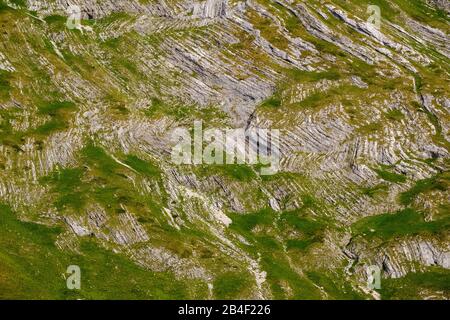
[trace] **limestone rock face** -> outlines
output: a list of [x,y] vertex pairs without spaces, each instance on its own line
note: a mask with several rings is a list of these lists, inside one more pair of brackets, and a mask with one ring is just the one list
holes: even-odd
[[223,17],[227,15],[227,10],[228,0],[207,0],[203,2],[194,2],[193,12],[192,12],[194,17],[205,18],[210,18]]

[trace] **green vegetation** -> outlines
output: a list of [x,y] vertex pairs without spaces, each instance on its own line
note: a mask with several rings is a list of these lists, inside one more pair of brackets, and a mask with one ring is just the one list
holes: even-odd
[[344,279],[344,275],[340,274],[329,274],[326,269],[319,271],[309,271],[306,273],[309,279],[319,286],[323,288],[327,294],[327,299],[350,300],[362,300],[366,298],[363,295],[355,291],[352,287],[349,282]]
[[228,214],[233,221],[229,228],[243,236],[251,243],[251,246],[245,246],[245,249],[255,254],[257,252],[261,254],[261,263],[263,270],[267,272],[267,278],[276,299],[317,299],[321,296],[319,291],[313,285],[311,280],[297,273],[286,258],[282,243],[277,240],[277,235],[285,234],[293,230],[299,233],[300,238],[296,239],[287,239],[284,244],[289,249],[295,249],[304,252],[313,244],[321,241],[326,224],[316,220],[309,218],[304,215],[304,211],[316,205],[312,197],[305,197],[304,206],[296,211],[278,213],[270,209],[263,209],[257,212],[245,214]]
[[223,122],[228,116],[216,106],[211,105],[211,106],[199,108],[199,107],[192,105],[188,105],[171,102],[165,102],[158,98],[152,97],[150,106],[144,111],[145,115],[151,118],[159,118],[163,116],[169,116],[179,121],[185,120],[186,121],[202,120],[204,126],[211,126],[217,124],[223,124]]
[[431,267],[423,272],[412,272],[401,278],[393,278],[383,279],[380,291],[382,299],[389,300],[405,299],[412,300],[421,300],[425,297],[421,293],[428,297],[427,291],[430,292],[433,297],[437,297],[434,292],[440,292],[448,300],[450,291],[450,271],[439,267]]
[[[396,23],[404,23],[401,12],[403,12],[412,18],[423,23],[426,23],[432,26],[441,26],[449,21],[449,18],[444,10],[431,6],[426,1],[420,0],[395,0],[391,1],[385,0],[373,0],[371,4],[379,6],[384,18]],[[350,12],[355,10],[355,5],[359,5],[362,13],[366,13],[367,2],[360,0],[355,0],[350,2],[343,0],[336,0],[335,2]]]
[[18,117],[20,110],[17,108],[13,108],[8,110],[0,110],[0,143],[7,146],[13,147],[16,151],[21,151],[21,148],[19,146],[25,137],[26,133],[22,131],[17,131],[12,127],[11,122]]
[[214,295],[216,299],[234,299],[238,298],[251,287],[252,283],[251,279],[251,275],[247,273],[243,273],[227,272],[228,273],[221,274],[216,277],[213,284],[214,290]]
[[[257,178],[257,175],[254,170],[252,166],[245,164],[213,164],[211,165],[202,165],[197,168],[199,174],[203,176],[208,176],[216,174],[223,176],[236,181],[244,182],[248,182],[253,180]],[[226,156],[224,153],[224,160]]]
[[55,31],[60,31],[66,28],[67,17],[66,17],[59,15],[53,14],[55,15],[50,15],[45,17],[44,19],[47,24],[48,24],[49,28]]
[[10,0],[11,2],[12,3],[18,6],[25,7],[26,7],[27,1],[25,0]]
[[370,187],[362,188],[362,193],[372,198],[374,198],[378,196],[384,195],[386,194],[388,190],[388,186],[385,184],[379,184],[372,187]]
[[68,168],[57,171],[48,176],[41,179],[41,183],[53,185],[52,192],[60,194],[55,203],[56,207],[61,210],[67,207],[71,207],[76,210],[79,210],[83,208],[86,202],[88,189],[88,185],[82,183],[81,179],[83,174],[83,169],[77,168],[72,169]]
[[76,110],[75,104],[73,102],[65,101],[57,101],[55,102],[50,102],[42,104],[38,106],[38,114],[51,116],[51,118],[49,121],[38,127],[32,132],[42,136],[46,136],[50,134],[55,131],[67,129],[69,127],[68,120],[74,110]]
[[268,225],[272,224],[276,213],[270,209],[263,209],[257,212],[245,214],[244,215],[240,214],[230,214],[230,218],[231,218],[233,222],[231,228],[236,230],[244,234],[248,234],[255,226],[260,225]]
[[331,69],[324,71],[317,72],[311,71],[306,71],[298,69],[292,68],[292,69],[286,69],[287,77],[290,79],[297,82],[315,82],[326,79],[327,80],[338,80],[341,78],[341,74],[335,69]]
[[282,50],[287,50],[289,41],[280,33],[278,31],[272,20],[266,17],[262,16],[257,12],[252,9],[246,11],[247,17],[251,22],[260,32],[262,37],[268,41],[274,46]]
[[112,175],[116,174],[116,172],[120,167],[120,165],[100,147],[96,146],[90,143],[82,150],[82,155],[83,159],[89,166],[105,176]]
[[260,107],[265,108],[279,108],[281,105],[281,98],[279,94],[274,94],[274,95],[266,99],[260,106]]
[[228,164],[230,165],[226,165],[220,166],[222,170],[220,171],[222,172],[227,176],[231,177],[239,181],[249,181],[256,178],[256,175],[252,168],[247,165],[243,164]]
[[393,173],[386,170],[380,169],[374,169],[374,170],[378,175],[378,176],[384,180],[395,183],[401,183],[406,182],[406,176],[405,176],[401,174]]
[[374,123],[370,123],[357,128],[357,130],[356,130],[358,133],[368,135],[373,134],[379,132],[382,127],[381,123],[377,122],[372,122]]
[[[54,205],[60,210],[72,209],[79,213],[87,203],[93,201],[100,204],[107,210],[113,213],[123,212],[122,204],[144,215],[150,215],[160,214],[160,201],[165,201],[164,197],[155,196],[150,199],[132,191],[133,186],[127,175],[133,171],[115,160],[100,147],[88,142],[86,147],[81,150],[80,155],[81,163],[79,167],[62,169],[57,170],[48,176],[41,179],[39,183],[51,186],[51,196],[56,198]],[[160,171],[158,167],[133,155],[126,155],[123,162],[142,175],[156,180],[159,185],[161,181]]]
[[159,177],[161,172],[159,168],[156,166],[133,155],[128,155],[126,158],[125,163],[140,173],[149,177]]
[[0,102],[5,100],[9,98],[11,88],[10,81],[11,76],[9,72],[2,70],[0,70]]
[[362,235],[368,238],[380,238],[384,240],[387,240],[398,237],[415,235],[420,234],[433,234],[448,231],[450,227],[450,217],[443,218],[439,220],[428,222],[424,221],[423,214],[410,208],[406,208],[393,214],[389,213],[363,218],[352,225],[352,231],[354,235]]
[[14,120],[20,119],[23,110],[19,108],[13,108],[4,110],[0,110],[0,142],[6,145],[10,146],[19,151],[21,150],[19,145],[23,143],[28,136],[34,136],[39,141],[43,138],[52,133],[59,130],[66,130],[69,126],[69,120],[73,112],[76,108],[74,103],[66,101],[61,102],[56,102],[42,103],[38,105],[38,115],[42,116],[51,117],[48,121],[34,129],[30,129],[22,131],[18,131],[14,130],[11,124]]
[[385,116],[390,120],[397,121],[401,121],[404,117],[403,113],[400,110],[396,109],[392,109],[385,113]]
[[[342,97],[351,96],[361,93],[363,89],[350,85],[343,84],[337,87],[333,87],[325,91],[321,91],[313,93],[300,102],[294,104],[293,106],[295,107],[313,109],[323,106],[329,105],[336,102],[336,99],[342,99]],[[379,129],[379,124],[370,124],[370,131],[377,130]]]
[[269,254],[265,254],[260,261],[263,268],[267,273],[267,280],[270,285],[272,291],[275,299],[321,299],[321,294],[317,287],[314,286],[312,281],[306,277],[301,276],[291,268],[287,260]]
[[325,223],[321,221],[313,220],[311,218],[307,218],[300,215],[299,211],[295,211],[291,212],[287,212],[283,213],[280,217],[280,223],[284,226],[285,230],[291,228],[301,233],[301,239],[289,239],[286,243],[288,250],[291,249],[305,250],[315,243],[322,241],[323,237],[323,233],[326,227]]
[[[198,281],[184,280],[178,280],[169,272],[157,273],[146,270],[133,263],[129,259],[101,248],[93,241],[88,239],[82,240],[79,249],[81,254],[74,253],[58,249],[55,244],[56,238],[62,230],[58,227],[47,227],[43,225],[19,221],[9,207],[0,204],[0,299],[173,299],[204,298],[207,292],[206,285]],[[64,275],[69,265],[78,265],[81,269],[81,291],[67,289]]]

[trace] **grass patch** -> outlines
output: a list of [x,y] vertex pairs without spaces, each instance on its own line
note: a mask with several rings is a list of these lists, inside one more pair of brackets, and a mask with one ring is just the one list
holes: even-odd
[[[293,239],[285,244],[290,248],[304,250],[321,237],[324,226],[319,222],[313,220],[300,215],[302,208],[294,212],[279,213],[267,208],[253,213],[243,214],[228,214],[233,221],[229,229],[238,233],[245,237],[252,245],[244,245],[246,249],[256,255],[260,255],[262,269],[267,272],[267,280],[271,288],[275,299],[316,299],[320,298],[320,293],[310,280],[302,275],[298,274],[291,266],[289,262],[286,258],[282,243],[277,240],[277,235],[286,233],[294,229],[302,235],[302,239]],[[306,207],[314,205],[312,204],[307,204]]]
[[327,80],[337,80],[341,79],[341,75],[338,71],[334,69],[330,69],[325,71],[317,72],[300,70],[300,69],[293,68],[288,70],[287,68],[286,73],[289,79],[298,82],[315,82],[326,79]]
[[4,101],[8,99],[9,99],[11,89],[12,89],[10,82],[11,76],[9,72],[2,70],[0,70],[0,101]]
[[372,198],[374,198],[378,196],[387,194],[388,190],[388,186],[384,184],[379,184],[372,187],[370,187],[362,188],[362,194],[366,195]]
[[82,156],[84,161],[93,168],[98,171],[103,175],[108,176],[116,174],[116,170],[120,168],[120,165],[100,147],[96,146],[90,143],[82,150]]
[[410,300],[423,299],[418,293],[425,291],[439,292],[444,293],[447,298],[450,291],[450,271],[439,267],[432,267],[424,272],[420,272],[414,273],[415,272],[408,273],[405,277],[392,279],[391,278],[383,279],[380,291],[382,299],[389,300],[406,299]]
[[404,117],[403,113],[400,110],[396,109],[392,109],[394,110],[390,110],[384,113],[385,117],[389,119],[389,120],[396,121],[401,121]]
[[[160,214],[161,203],[166,201],[164,191],[162,196],[154,195],[150,197],[139,194],[133,191],[134,187],[127,174],[133,174],[130,169],[116,161],[100,147],[88,143],[86,147],[81,150],[79,156],[80,166],[76,168],[59,169],[48,176],[41,179],[41,184],[50,185],[51,199],[56,199],[55,206],[60,210],[72,209],[79,213],[88,202],[97,202],[111,214],[119,213],[124,211],[123,206],[139,214]],[[133,155],[128,155],[123,161],[142,175],[156,179],[157,184],[161,184],[160,172],[159,168]]]
[[266,99],[260,106],[260,107],[265,108],[278,108],[280,107],[282,103],[281,98],[279,94],[274,94],[274,95]]
[[321,295],[319,289],[317,289],[309,279],[302,277],[290,267],[287,261],[278,258],[271,257],[266,255],[261,260],[261,264],[263,268],[267,273],[267,280],[270,286],[275,299],[320,299]]
[[248,182],[257,178],[257,175],[251,165],[244,164],[213,164],[209,165],[199,166],[199,171],[201,175],[205,175],[218,174],[232,179],[237,181],[244,182]]
[[50,116],[51,118],[50,120],[36,128],[32,133],[42,136],[46,136],[56,131],[67,129],[69,126],[69,119],[71,115],[76,109],[75,103],[68,101],[55,101],[53,102],[47,102],[42,104],[38,106],[38,114]]
[[269,225],[273,223],[276,213],[271,209],[266,208],[259,211],[253,213],[243,214],[230,214],[230,218],[231,218],[233,222],[230,227],[231,228],[242,233],[247,233],[251,231],[255,227],[258,225]]
[[248,273],[238,273],[228,272],[217,276],[214,280],[213,284],[214,290],[213,288],[214,295],[216,299],[235,299],[242,295],[248,288],[251,285],[250,276]]
[[152,164],[149,162],[143,160],[134,155],[127,155],[125,162],[125,163],[131,167],[135,170],[144,175],[150,177],[159,177],[161,173],[160,169],[156,166]]
[[[80,247],[81,255],[59,250],[54,243],[61,229],[17,220],[15,215],[8,206],[0,205],[0,299],[176,299],[205,298],[207,290],[205,284],[195,280],[177,280],[171,273],[154,272],[144,269],[119,254],[115,254],[100,247],[93,240],[82,240]],[[78,265],[81,269],[81,290],[72,291],[67,289],[64,275],[69,265]]]
[[300,233],[300,239],[291,239],[287,240],[286,244],[287,250],[294,249],[303,251],[307,249],[315,243],[322,241],[324,232],[326,228],[326,224],[324,222],[315,220],[301,215],[301,210],[298,210],[290,212],[285,212],[281,214],[279,223],[282,227],[283,230],[293,229]]
[[73,102],[69,101],[53,101],[55,102],[50,102],[42,104],[38,106],[39,114],[45,114],[53,117],[62,115],[65,111],[71,111],[75,110],[75,105]]
[[246,11],[246,14],[249,20],[254,26],[256,28],[260,31],[261,36],[269,42],[274,46],[282,50],[287,50],[289,42],[281,33],[279,33],[276,26],[270,18],[263,17],[257,12],[251,9]]
[[19,117],[18,113],[21,111],[17,108],[13,108],[8,110],[0,110],[0,141],[3,145],[11,147],[17,151],[22,151],[20,145],[24,142],[24,138],[27,133],[23,131],[15,131],[11,123],[14,120]]
[[356,235],[362,235],[367,238],[380,238],[384,240],[387,240],[398,237],[415,235],[420,234],[434,234],[446,231],[450,228],[450,217],[443,218],[435,221],[428,222],[424,221],[423,214],[410,208],[408,208],[392,214],[388,213],[364,218],[358,221],[352,225],[352,233]]
[[359,300],[366,299],[366,297],[354,290],[352,286],[346,280],[342,280],[344,277],[344,275],[328,274],[325,270],[321,272],[313,271],[309,271],[306,273],[309,279],[317,285],[321,287],[325,290],[328,295],[327,299],[348,300]]
[[86,193],[88,190],[88,186],[82,183],[83,169],[77,168],[69,168],[57,171],[48,176],[41,179],[40,182],[44,184],[50,184],[53,186],[52,191],[59,194],[54,206],[61,210],[67,207],[71,207],[76,210],[81,210],[84,206],[86,202]]
[[375,122],[374,123],[370,123],[357,128],[356,130],[358,133],[368,135],[376,133],[381,129],[382,129],[382,127],[381,123]]

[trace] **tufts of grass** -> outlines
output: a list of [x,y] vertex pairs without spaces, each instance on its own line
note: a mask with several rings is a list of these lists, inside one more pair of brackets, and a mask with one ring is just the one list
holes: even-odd
[[341,75],[338,71],[334,69],[330,69],[326,71],[316,72],[310,71],[306,71],[298,69],[293,68],[287,70],[286,73],[288,78],[296,82],[316,82],[324,79],[329,80],[337,80],[341,79]]
[[213,285],[214,294],[215,298],[220,299],[235,299],[240,296],[247,291],[251,284],[251,276],[247,273],[249,272],[243,273],[228,272],[223,274],[218,275],[214,280]]
[[370,187],[362,188],[362,193],[372,198],[376,197],[380,195],[384,195],[386,194],[388,190],[388,186],[385,184],[379,184],[372,187]]
[[10,91],[12,88],[10,83],[10,79],[11,77],[9,72],[2,70],[0,70],[0,101],[4,101],[8,99],[10,95]]
[[135,170],[144,175],[150,177],[159,177],[161,173],[161,170],[156,166],[149,162],[143,160],[134,155],[127,155],[126,160],[125,158],[125,163],[131,167]]
[[230,164],[228,165],[224,165],[222,168],[222,172],[226,174],[226,175],[235,179],[239,181],[249,181],[256,178],[256,174],[250,166],[243,164]]
[[380,238],[384,240],[387,240],[398,237],[420,234],[433,234],[445,231],[450,227],[450,218],[448,217],[435,221],[426,222],[424,219],[423,214],[410,208],[406,208],[393,214],[389,213],[363,218],[352,225],[352,232],[356,235],[362,235],[367,238]]
[[428,290],[444,293],[447,298],[450,291],[450,270],[437,267],[431,267],[423,272],[410,272],[405,277],[399,278],[393,278],[383,279],[382,285],[379,291],[381,295],[382,299],[389,300],[405,299],[412,300],[421,300],[424,298],[418,294]]
[[248,182],[253,180],[257,178],[257,175],[251,166],[246,164],[212,164],[214,165],[203,166],[199,167],[199,170],[202,175],[206,175],[217,174],[231,179],[237,181],[244,182]]
[[82,156],[84,161],[91,167],[97,170],[101,174],[108,176],[115,175],[120,167],[120,165],[100,147],[96,146],[90,143],[82,150]]
[[404,183],[406,180],[406,176],[405,176],[401,174],[393,173],[386,170],[380,169],[374,169],[374,170],[378,175],[381,178],[386,181],[392,182],[395,183]]
[[88,190],[88,186],[82,183],[83,170],[79,168],[70,168],[57,171],[48,176],[41,179],[40,182],[44,184],[48,184],[53,185],[52,192],[59,193],[55,205],[59,210],[61,210],[67,207],[71,207],[76,210],[79,210],[83,208],[87,200],[86,194]]
[[53,101],[55,102],[50,102],[42,104],[38,106],[39,112],[39,114],[45,114],[53,117],[58,116],[59,116],[66,111],[71,111],[75,110],[75,105],[73,102],[69,101]]
[[360,127],[356,130],[358,133],[367,135],[377,133],[382,127],[381,123],[377,122],[373,122],[375,123],[370,123],[366,125],[364,125]]
[[58,25],[62,26],[62,25],[66,24],[67,19],[68,18],[60,15],[53,14],[53,15],[46,16],[44,19],[48,24],[53,25]]
[[389,110],[389,111],[385,113],[385,117],[389,119],[390,120],[397,121],[401,121],[404,117],[403,113],[400,110],[396,109],[392,109],[394,110]]
[[76,107],[74,103],[69,101],[56,101],[44,103],[38,106],[38,114],[50,116],[52,118],[42,125],[36,128],[32,133],[36,134],[40,136],[45,136],[50,134],[56,131],[67,129],[69,126],[69,118],[72,112],[76,110]]
[[260,107],[265,108],[278,108],[280,107],[282,103],[281,98],[279,94],[274,94],[274,95],[266,99],[260,106]]
[[26,7],[27,3],[27,1],[25,0],[10,0],[11,2],[12,3],[18,6],[25,7]]
[[340,86],[331,88],[325,91],[321,92],[316,92],[310,95],[300,102],[293,105],[301,108],[308,108],[313,109],[318,107],[335,103],[337,99],[338,100],[342,99],[344,92],[346,96],[347,95],[357,95],[361,93],[363,89],[350,85],[345,84]]
[[436,175],[430,178],[425,179],[417,181],[413,187],[406,191],[401,193],[399,197],[400,203],[406,206],[411,204],[414,200],[419,194],[424,193],[435,190],[444,191],[448,190],[449,185],[450,181],[450,172],[444,172]]
[[245,249],[261,257],[261,265],[263,270],[267,272],[267,280],[275,299],[316,299],[320,298],[320,293],[310,280],[303,275],[298,274],[291,266],[286,256],[283,244],[277,240],[277,235],[286,233],[295,229],[301,236],[301,238],[289,240],[284,245],[290,249],[297,249],[303,251],[316,241],[320,241],[324,226],[322,223],[303,216],[302,210],[309,207],[315,206],[315,202],[305,199],[303,208],[296,211],[280,213],[276,212],[269,208],[255,212],[246,214],[228,214],[233,221],[229,229],[238,233],[245,237],[252,245],[245,245]]
[[303,251],[307,249],[315,243],[322,241],[324,232],[326,228],[326,224],[324,222],[311,219],[301,214],[301,210],[295,210],[297,211],[285,212],[281,214],[279,224],[282,226],[283,230],[293,229],[300,233],[300,238],[287,240],[286,245],[288,250],[291,249],[295,249]]
[[[127,207],[143,214],[149,212],[156,213],[160,213],[157,197],[150,198],[142,196],[131,191],[133,189],[132,184],[127,175],[131,170],[111,157],[104,149],[89,142],[81,151],[79,157],[81,162],[80,167],[74,168],[59,169],[48,176],[41,179],[40,183],[51,186],[52,198],[56,198],[55,205],[59,210],[73,209],[79,213],[89,201],[94,201],[100,204],[109,212],[116,213],[123,211],[122,205],[126,205]],[[157,183],[161,182],[160,170],[156,166],[133,155],[127,155],[123,162],[141,174],[145,176],[157,179]],[[159,201],[164,201],[163,196]]]
[[[174,299],[205,298],[207,290],[206,284],[196,280],[178,280],[169,272],[152,272],[140,267],[119,254],[115,254],[100,247],[92,240],[82,240],[79,248],[80,254],[59,250],[55,244],[56,239],[62,230],[58,227],[49,227],[39,224],[19,221],[9,207],[5,205],[0,205],[0,299]],[[66,286],[66,280],[64,275],[69,265],[78,265],[81,270],[81,290],[68,290]]]
[[[320,290],[316,288],[312,282],[307,278],[301,276],[292,269],[286,260],[279,258],[275,258],[272,256],[266,255],[261,258],[261,264],[263,268],[267,273],[267,280],[270,286],[275,299],[320,299],[321,297]],[[285,290],[287,286],[289,289]]]
[[11,147],[18,151],[21,151],[20,145],[24,142],[24,139],[27,133],[23,131],[15,131],[11,123],[18,115],[19,109],[14,108],[7,110],[0,110],[0,141],[3,145]]
[[259,13],[251,9],[246,12],[247,17],[248,17],[250,22],[260,31],[261,36],[271,43],[274,46],[282,50],[287,50],[289,42],[283,35],[279,33],[276,27],[271,19],[260,15]]
[[251,231],[255,227],[258,225],[269,225],[273,223],[276,214],[273,210],[266,208],[256,212],[247,214],[230,214],[230,218],[231,218],[233,222],[230,227],[233,229],[242,233],[247,233]]
[[306,273],[308,277],[312,281],[317,285],[321,287],[326,291],[327,295],[327,299],[348,300],[361,300],[366,298],[354,289],[348,281],[342,279],[345,277],[342,275],[338,276],[335,274],[330,274],[325,270],[320,272],[316,271],[309,271]]

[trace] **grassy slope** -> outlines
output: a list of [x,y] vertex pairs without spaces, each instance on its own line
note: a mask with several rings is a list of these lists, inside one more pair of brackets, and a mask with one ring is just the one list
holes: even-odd
[[[64,289],[64,282],[61,275],[68,264],[81,264],[87,285],[80,294],[82,298],[134,297],[139,298],[190,297],[190,293],[177,280],[170,286],[171,276],[152,274],[135,266],[127,260],[102,249],[90,241],[84,241],[81,246],[82,255],[74,255],[57,250],[53,243],[59,230],[17,221],[7,207],[2,207],[1,239],[0,280],[6,297],[22,294],[27,297],[56,298],[72,298],[79,297]],[[331,298],[355,298],[358,294],[342,289],[342,280],[321,272],[310,272],[300,275],[286,256],[295,254],[303,255],[321,241],[328,222],[317,221],[301,212],[287,212],[280,214],[264,211],[244,215],[234,215],[231,230],[242,235],[254,245],[245,250],[262,253],[262,266],[268,273],[268,281],[276,298],[321,298],[320,292],[311,283],[322,285]],[[120,204],[152,211],[160,211],[159,203],[153,205],[135,195],[124,174],[130,173],[99,148],[89,145],[82,152],[80,164],[77,168],[58,170],[41,182],[52,187],[54,203],[59,210],[80,210],[90,201],[102,203],[112,215],[120,210]],[[358,232],[371,235],[370,229],[375,229],[377,234],[389,239],[413,234],[446,230],[448,223],[442,225],[438,222],[424,223],[421,213],[408,209],[394,215],[386,214],[361,220],[355,227]],[[38,115],[49,120],[33,131],[20,133],[11,132],[9,122],[5,121],[0,125],[2,142],[17,145],[22,137],[28,135],[42,138],[59,130],[65,130],[75,107],[69,103],[63,102],[59,104],[55,101],[38,104]],[[229,298],[238,296],[245,292],[249,275],[240,273],[223,273],[214,282],[216,297]],[[352,88],[338,88],[313,94],[306,100],[293,106],[297,110],[302,111],[307,108],[316,108],[332,102],[346,92],[349,101],[361,96],[361,90]],[[115,52],[111,49],[125,49],[129,43],[122,38],[115,43],[105,43],[110,53],[114,52],[113,66],[125,81],[135,81],[141,77],[131,61],[123,56],[123,50]],[[316,82],[323,79],[340,80],[342,69],[323,72],[309,72],[286,70],[286,82],[280,86],[280,91],[299,82]],[[400,202],[406,206],[411,205],[418,194],[432,190],[442,190],[442,181],[432,178],[418,182],[412,189],[400,195]],[[241,182],[252,181],[256,176],[251,167],[237,166],[218,166],[210,171]],[[395,1],[401,9],[415,16],[418,20],[429,23],[442,23],[440,15],[435,17],[417,1],[412,1],[410,7],[406,0]],[[149,118],[169,114],[177,119],[186,118],[190,111],[188,106],[169,108],[160,101],[153,101],[152,106],[146,114]],[[121,160],[141,174],[154,179],[159,179],[159,171],[157,167],[133,155],[127,155]],[[91,66],[78,56],[63,50],[67,63],[90,80]],[[276,46],[283,49],[287,44],[265,25],[266,21],[260,17],[252,16],[253,21],[266,37]],[[6,73],[0,73],[0,101],[8,100],[11,89],[12,76]],[[363,65],[364,72],[358,73],[357,65],[352,65],[351,72],[360,75],[363,80],[380,88],[380,82],[368,70],[368,66]],[[284,107],[280,92],[276,92],[274,96],[266,100],[260,107],[278,110]],[[396,21],[396,9],[385,0],[376,1],[382,8],[383,16],[390,20]],[[377,170],[378,175],[388,182],[405,183],[406,177],[384,170]],[[292,15],[287,18],[287,28],[300,36],[307,36]],[[337,48],[317,39],[309,39],[323,52],[338,54]],[[357,2],[365,10],[367,4],[363,1],[337,1],[351,10]],[[358,133],[363,134],[378,130],[379,123],[363,126]],[[278,235],[289,231],[297,232],[299,236],[279,240]],[[47,19],[51,25],[63,24],[65,18],[52,18]],[[397,121],[402,117],[398,113],[392,112],[386,115],[391,121]],[[370,195],[385,191],[384,185],[376,189],[364,190]],[[128,282],[128,274],[138,285],[133,289]],[[48,283],[50,289],[46,292],[42,291],[42,285]],[[114,277],[110,278],[111,269],[118,270]],[[394,87],[386,86],[383,91],[391,92]],[[396,297],[399,293],[391,293],[385,297]],[[126,109],[120,104],[119,111],[126,113]],[[414,285],[418,281],[405,279]],[[168,288],[163,293],[157,288]],[[110,96],[115,101],[121,97]]]

